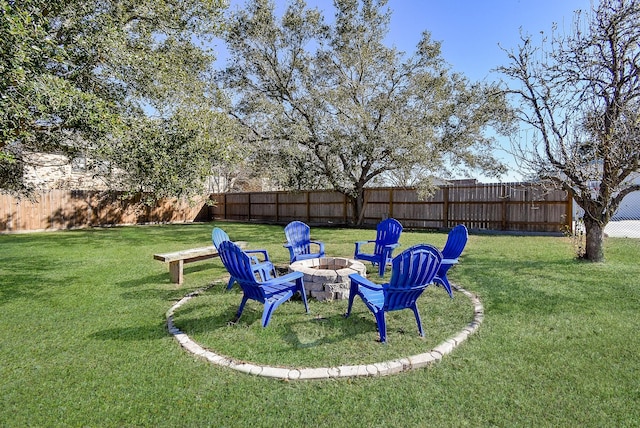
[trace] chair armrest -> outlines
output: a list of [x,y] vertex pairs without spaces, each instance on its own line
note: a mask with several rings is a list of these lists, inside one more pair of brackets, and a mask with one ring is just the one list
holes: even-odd
[[283,247],[288,249],[290,258],[290,262],[294,262],[293,261],[295,258],[295,252],[292,244],[286,243],[287,244],[283,244]]
[[319,246],[319,251],[320,253],[324,253],[324,242],[320,241],[311,240],[310,242],[311,244],[315,244]]
[[374,283],[366,278],[365,278],[358,274],[354,273],[355,274],[350,274],[349,277],[350,278],[352,282],[354,282],[360,286],[373,290],[379,290],[383,289],[386,284],[378,284]]
[[270,261],[264,261],[262,262],[257,262],[251,266],[253,272],[258,273],[262,281],[267,281],[275,278],[275,269],[273,265]]
[[395,248],[396,248],[401,244],[397,243],[394,243],[396,244],[387,244],[383,246],[383,254],[387,259],[391,259],[391,257]]
[[256,249],[252,250],[245,250],[244,252],[247,254],[252,254],[256,253],[264,255],[263,256],[265,261],[270,261],[267,250],[263,249]]
[[442,259],[441,264],[442,265],[450,265],[457,264],[459,260],[458,258],[454,259]]
[[360,247],[363,245],[373,243],[376,241],[374,240],[368,240],[366,241],[359,241],[355,242],[355,254],[359,253],[360,251]]
[[261,285],[276,285],[280,284],[284,282],[290,282],[303,278],[304,274],[301,272],[296,272],[291,272],[279,277],[271,279],[262,283]]

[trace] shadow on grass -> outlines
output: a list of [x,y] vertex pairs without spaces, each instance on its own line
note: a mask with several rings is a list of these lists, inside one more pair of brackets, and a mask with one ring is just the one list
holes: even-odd
[[123,293],[121,295],[122,298],[132,300],[143,300],[158,299],[167,302],[174,302],[184,297],[185,291],[181,289],[168,289],[146,288]]
[[166,283],[170,283],[169,276],[168,272],[165,274],[160,274],[148,275],[144,277],[121,281],[116,282],[115,284],[120,287],[125,288],[135,288],[143,286],[155,285],[160,284]]
[[144,341],[151,340],[166,339],[168,336],[165,323],[159,323],[159,324],[130,327],[116,328],[103,330],[89,335],[89,337],[93,339],[104,340],[127,341]]
[[60,265],[54,262],[48,263],[39,259],[37,257],[29,258],[8,257],[3,259],[2,273],[0,276],[0,305],[6,304],[13,300],[20,299],[44,300],[50,297],[54,288],[66,287],[76,282],[80,279],[78,276],[60,276]]
[[0,306],[7,304],[12,300],[23,299],[28,299],[33,300],[45,298],[48,294],[46,290],[43,286],[44,282],[39,275],[35,275],[32,273],[15,273],[3,274],[0,283]]
[[[292,349],[300,349],[316,347],[354,340],[356,336],[377,335],[377,325],[374,318],[367,309],[356,303],[350,317],[344,318],[347,301],[318,302],[311,298],[309,302],[310,312],[306,313],[300,296],[297,294],[272,314],[272,321],[265,332],[278,331],[276,335]],[[205,335],[230,328],[239,329],[237,338],[241,337],[243,330],[256,328],[261,331],[260,326],[264,305],[249,299],[239,320],[235,320],[235,316],[242,298],[242,291],[236,287],[228,291],[224,285],[214,285],[206,290],[204,294],[215,300],[203,301],[193,301],[188,305],[180,307],[174,319],[176,327],[186,334]],[[221,298],[223,294],[225,301],[222,307],[215,303],[216,295]],[[404,334],[407,329],[401,328],[396,333]],[[331,308],[326,305],[342,305],[338,308]],[[206,309],[213,304],[217,306],[210,311]],[[228,330],[219,337],[229,335]],[[324,330],[322,334],[318,334],[316,330]]]
[[224,310],[217,309],[218,315],[202,316],[195,318],[189,318],[188,315],[193,312],[199,312],[202,310],[197,307],[180,308],[180,321],[175,325],[182,331],[189,334],[196,334],[209,333],[221,329],[225,329],[231,326],[235,326],[239,328],[248,327],[256,323],[260,323],[262,314],[261,307],[254,307],[248,304],[244,309],[240,319],[234,322],[241,297],[240,297],[237,305],[228,304]]
[[[217,265],[214,265],[215,262],[211,261],[205,262],[198,262],[195,264],[187,264],[183,269],[184,275],[189,275],[187,274],[205,271],[212,271],[215,277],[219,277],[226,271],[223,266],[221,261],[218,259]],[[169,280],[168,265],[167,270],[166,279]]]
[[[356,336],[373,332],[377,332],[377,326],[374,320],[352,312],[349,318],[345,318],[343,314],[335,314],[327,317],[319,316],[314,316],[308,319],[300,321],[288,322],[284,324],[285,333],[283,337],[285,342],[293,348],[298,349],[312,348],[347,341],[354,341]],[[304,341],[300,336],[298,326],[310,323],[324,324],[331,333],[329,336],[325,335],[315,340],[309,341]]]
[[[301,305],[292,312],[283,311],[273,314],[272,323],[274,318],[278,318],[277,327],[270,325],[266,329],[276,329],[276,336],[292,350],[300,350],[318,348],[323,346],[346,342],[358,342],[357,337],[373,337],[377,335],[377,326],[374,319],[363,313],[353,313],[346,319],[342,313],[324,316],[305,313],[301,302],[288,302],[287,305]],[[245,307],[240,319],[234,321],[240,300],[237,305],[229,303],[224,309],[218,308],[215,315],[202,315],[202,308],[197,306],[180,308],[178,321],[174,319],[176,327],[184,333],[192,337],[205,336],[213,333],[217,336],[228,337],[222,342],[233,341],[230,337],[234,337],[238,340],[246,336],[244,331],[250,329],[263,329],[260,325],[263,306],[250,301]],[[309,333],[309,327],[314,324],[322,327],[327,332],[310,340],[304,340]],[[206,342],[199,343],[205,347],[212,349]],[[253,337],[250,333],[247,337]],[[261,336],[262,332],[257,335]]]

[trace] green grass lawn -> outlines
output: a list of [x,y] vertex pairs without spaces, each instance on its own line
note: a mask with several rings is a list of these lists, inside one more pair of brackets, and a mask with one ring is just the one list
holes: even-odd
[[[225,291],[226,273],[218,259],[186,265],[184,285],[170,284],[167,266],[153,259],[152,254],[209,245],[212,224],[128,227],[47,233],[0,235],[0,426],[250,426],[254,427],[297,426],[506,426],[640,426],[640,240],[607,238],[605,264],[587,264],[574,259],[570,240],[561,237],[471,236],[460,264],[449,273],[451,281],[478,295],[485,308],[484,321],[478,331],[443,360],[427,368],[385,377],[290,382],[248,375],[209,363],[184,351],[167,332],[165,313],[175,302],[194,290],[208,289],[177,310],[173,319],[179,328],[206,347],[241,360],[288,367],[307,367],[374,362],[424,352],[463,328],[474,316],[470,300],[458,292],[452,301],[441,288],[430,287],[419,301],[426,337],[419,339],[412,313],[394,313],[389,319],[388,344],[376,343],[375,319],[357,299],[351,318],[341,318],[347,302],[310,302],[311,313],[307,316],[299,299],[278,307],[268,328],[260,328],[261,307],[251,301],[237,325],[228,325],[240,301],[240,290]],[[249,248],[266,248],[278,265],[288,262],[282,226],[218,223],[234,240],[249,241]],[[327,255],[352,255],[354,241],[374,238],[374,230],[312,228],[312,237],[325,242]],[[442,247],[447,234],[406,231],[401,238],[402,249],[422,241]]]

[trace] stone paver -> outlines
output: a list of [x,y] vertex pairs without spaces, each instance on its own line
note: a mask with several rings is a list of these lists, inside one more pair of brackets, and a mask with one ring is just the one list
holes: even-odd
[[245,362],[235,362],[232,357],[222,356],[204,348],[176,327],[173,322],[173,315],[176,309],[192,298],[198,296],[200,292],[191,293],[172,306],[166,313],[168,331],[185,350],[203,358],[214,364],[231,368],[243,373],[259,376],[290,380],[310,380],[370,376],[385,376],[399,373],[409,370],[427,367],[438,361],[451,352],[478,329],[484,318],[484,308],[477,296],[459,287],[452,284],[454,289],[469,298],[474,306],[474,319],[453,337],[447,339],[426,353],[406,357],[401,359],[364,365],[345,366],[322,368],[306,368],[302,369],[261,366]]

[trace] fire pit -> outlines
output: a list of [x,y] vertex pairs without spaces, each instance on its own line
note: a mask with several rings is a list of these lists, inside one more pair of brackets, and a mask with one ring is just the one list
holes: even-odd
[[303,282],[308,295],[319,300],[345,299],[349,297],[349,292],[350,284],[349,275],[356,272],[362,276],[366,276],[366,268],[363,263],[352,259],[336,257],[324,257],[294,262],[289,267],[290,271],[302,272],[304,275]]

